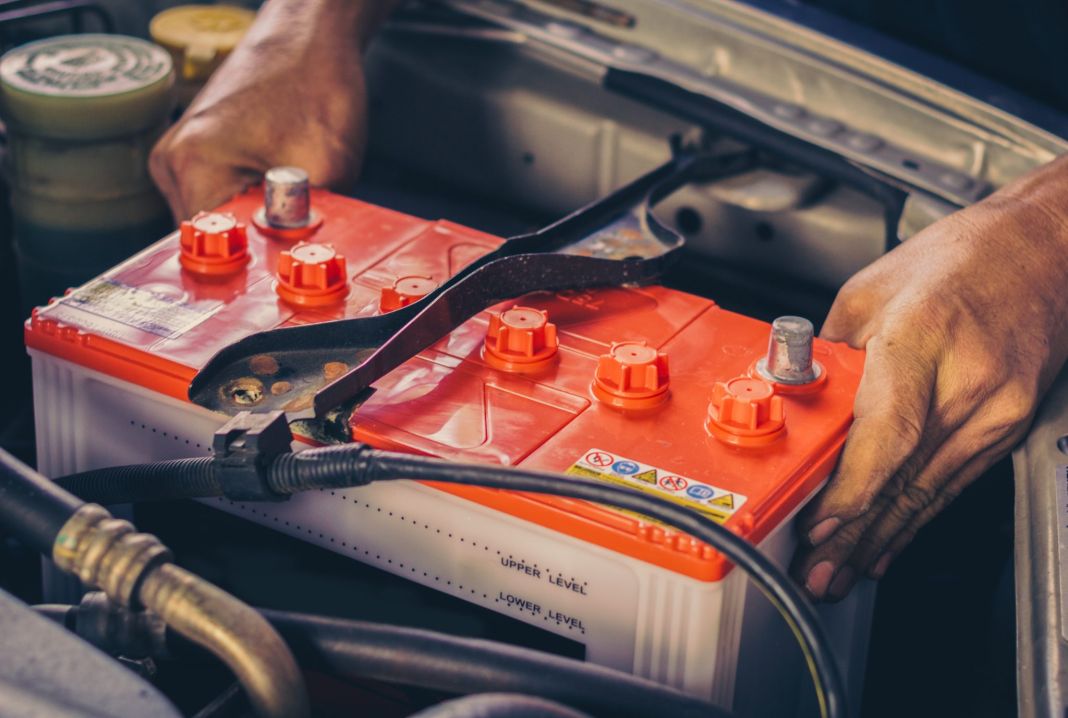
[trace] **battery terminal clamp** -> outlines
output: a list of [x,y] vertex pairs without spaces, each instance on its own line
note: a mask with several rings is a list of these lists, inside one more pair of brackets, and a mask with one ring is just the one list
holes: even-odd
[[214,434],[212,449],[213,453],[212,468],[214,476],[226,497],[238,501],[280,501],[288,498],[288,494],[280,494],[269,487],[267,476],[270,463],[279,456],[291,452],[292,435],[284,416],[281,412],[265,413],[242,412],[230,420]]

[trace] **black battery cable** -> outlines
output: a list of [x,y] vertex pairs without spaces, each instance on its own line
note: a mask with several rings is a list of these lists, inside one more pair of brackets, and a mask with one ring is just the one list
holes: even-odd
[[797,639],[813,681],[822,718],[844,718],[848,713],[842,678],[827,637],[813,606],[784,572],[748,542],[712,520],[673,502],[621,486],[513,467],[458,463],[429,457],[376,449],[358,442],[332,445],[295,452],[289,451],[292,437],[283,412],[255,413],[241,412],[215,433],[212,456],[95,470],[60,478],[56,483],[85,500],[103,504],[225,496],[236,501],[280,501],[302,491],[353,488],[376,482],[405,479],[476,486],[566,497],[604,504],[648,516],[712,546],[747,573],[751,580],[779,612]]

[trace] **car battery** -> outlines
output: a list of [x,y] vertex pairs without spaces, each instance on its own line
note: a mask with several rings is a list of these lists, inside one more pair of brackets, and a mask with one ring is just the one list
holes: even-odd
[[[711,517],[785,565],[795,545],[790,518],[828,477],[844,441],[863,364],[862,352],[816,339],[813,352],[820,375],[801,388],[762,380],[757,363],[768,353],[769,324],[718,308],[713,301],[660,286],[603,288],[527,294],[479,314],[375,383],[373,395],[351,416],[351,438],[378,446],[460,460],[519,466],[611,482],[673,501]],[[209,454],[213,432],[229,418],[188,401],[189,382],[217,351],[245,336],[280,327],[379,314],[413,302],[477,258],[500,246],[502,239],[446,221],[429,221],[315,189],[309,223],[285,230],[264,221],[264,190],[255,188],[196,218],[129,260],[34,312],[24,334],[32,360],[39,467],[51,477],[100,467]],[[210,505],[566,638],[580,645],[587,660],[661,681],[749,715],[807,715],[814,704],[810,678],[787,626],[743,574],[708,546],[643,517],[580,501],[495,490],[401,481],[348,490],[310,492],[277,504],[205,499]],[[855,702],[863,672],[873,590],[863,584],[847,601],[821,611]],[[228,385],[221,400],[253,411],[264,396],[294,392],[293,409],[305,403],[268,354],[251,358],[246,376]],[[347,371],[346,361],[323,364],[325,380]]]

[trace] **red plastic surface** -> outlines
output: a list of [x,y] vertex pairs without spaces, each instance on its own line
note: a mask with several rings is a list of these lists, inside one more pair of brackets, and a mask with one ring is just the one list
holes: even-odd
[[[756,543],[766,536],[818,486],[831,470],[851,420],[851,406],[862,366],[862,353],[818,340],[815,352],[828,377],[819,391],[808,395],[783,395],[786,430],[764,447],[738,447],[715,438],[706,426],[716,384],[744,375],[767,346],[768,324],[719,309],[709,300],[660,287],[535,293],[492,309],[498,313],[517,305],[548,312],[559,346],[551,364],[535,374],[500,371],[483,358],[490,311],[479,315],[375,384],[377,390],[353,420],[354,437],[380,446],[452,458],[565,471],[594,448],[622,460],[658,467],[665,480],[682,476],[747,498],[725,525]],[[275,291],[276,258],[293,244],[262,235],[249,220],[263,199],[259,191],[250,191],[219,208],[247,224],[251,261],[229,281],[202,282],[181,271],[177,233],[105,275],[107,293],[131,287],[182,302],[194,320],[174,331],[104,316],[68,299],[36,311],[26,328],[27,345],[181,399],[196,369],[220,348],[250,333],[285,325],[379,313],[382,290],[409,275],[440,281],[499,244],[497,238],[447,222],[429,222],[321,191],[313,191],[312,204],[325,220],[311,242],[331,245],[348,259],[348,296],[336,306],[300,309],[280,300]],[[583,502],[473,488],[438,488],[621,553],[703,580],[721,579],[731,566],[710,548],[637,517]],[[591,388],[600,359],[620,342],[640,342],[670,357],[670,388],[660,405],[632,412],[595,399]],[[640,384],[659,383],[650,373]]]

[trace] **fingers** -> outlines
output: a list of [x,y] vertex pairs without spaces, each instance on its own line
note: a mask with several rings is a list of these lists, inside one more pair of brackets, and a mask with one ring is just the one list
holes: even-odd
[[[881,555],[871,563],[867,573],[871,578],[878,579],[882,577],[893,560],[897,556],[909,545],[920,529],[939,513],[939,507],[930,506],[917,515],[889,541]],[[951,496],[956,496],[1013,448],[1021,437],[1016,434],[979,454],[961,468],[946,487]]]
[[180,179],[181,186],[180,199],[181,206],[185,213],[181,218],[188,218],[201,211],[210,210],[225,202],[251,185],[259,181],[260,175],[256,172],[229,166],[207,166],[189,167],[184,170]]
[[200,211],[213,209],[259,180],[259,173],[225,161],[222,157],[205,157],[193,147],[175,143],[165,136],[154,150],[150,158],[150,169],[152,176],[171,209],[177,223],[188,218]]
[[[916,452],[925,429],[934,382],[935,362],[914,359],[922,349],[901,350],[891,342],[873,340],[869,346],[864,372],[855,402],[855,419],[848,435],[838,469],[827,485],[799,517],[798,524],[803,539],[814,547],[826,541],[844,526],[866,512],[892,476],[898,473],[908,458]],[[930,431],[925,438],[934,446],[942,439]]]
[[[877,514],[874,510],[866,529],[856,542],[853,551],[828,587],[821,599],[834,602],[843,599],[859,579],[865,576],[876,578],[883,576],[893,559],[922,526],[952,502],[966,486],[984,471],[997,458],[987,452],[973,458],[974,445],[969,449],[970,442],[957,433],[934,455],[928,467],[899,493],[887,499]],[[892,542],[907,531],[910,535],[903,544],[892,546]]]
[[893,560],[912,540],[918,531],[947,506],[969,485],[1013,447],[1026,432],[1026,421],[1011,426],[992,423],[985,414],[998,414],[996,399],[978,412],[973,420],[956,430],[932,456],[930,462],[914,480],[905,484],[901,491],[886,501],[858,541],[852,555],[828,585],[825,600],[835,601],[845,597],[859,577],[882,578]]
[[829,341],[844,342],[856,348],[864,346],[872,319],[878,316],[885,307],[887,299],[875,284],[866,279],[868,270],[863,270],[845,283],[838,293],[821,329],[820,337]]
[[149,158],[149,166],[150,174],[160,192],[166,201],[176,222],[189,216],[185,210],[178,183],[170,167],[165,149],[164,148],[169,134],[164,136],[152,151]]
[[853,520],[840,525],[831,537],[813,549],[799,549],[790,567],[790,573],[804,588],[812,600],[822,600],[843,569],[856,544],[889,500],[885,493],[876,497],[870,510]]

